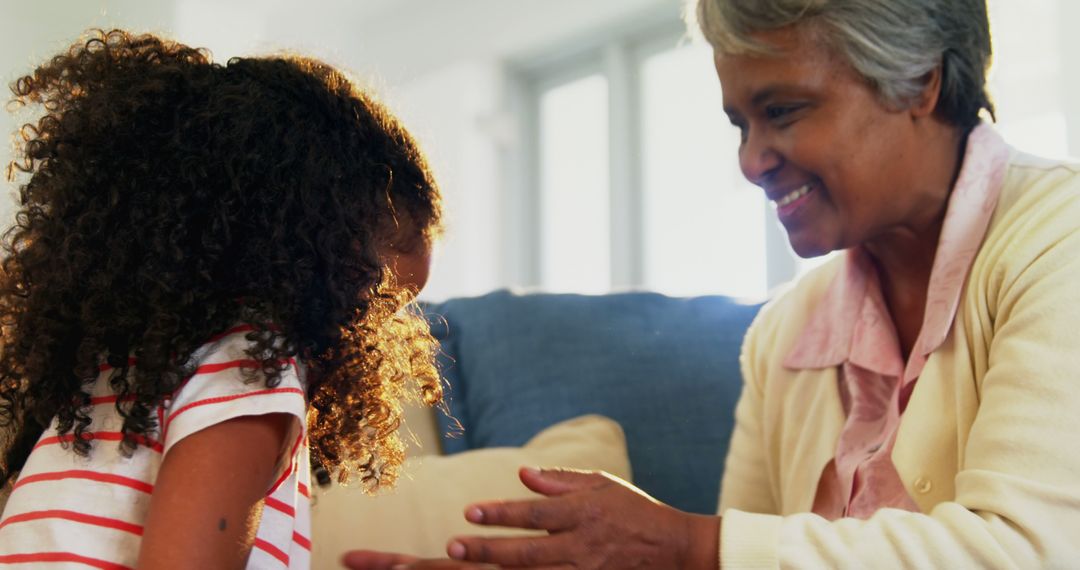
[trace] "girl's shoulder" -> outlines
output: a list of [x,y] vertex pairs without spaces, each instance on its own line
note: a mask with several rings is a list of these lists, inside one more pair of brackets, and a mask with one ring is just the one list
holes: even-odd
[[298,434],[303,434],[307,407],[303,365],[297,357],[279,358],[261,357],[258,353],[258,342],[251,333],[257,330],[251,325],[239,324],[211,338],[193,354],[190,360],[191,373],[174,393],[164,401],[160,430],[165,451],[185,436],[209,426],[235,417],[276,413],[285,413],[297,417]]

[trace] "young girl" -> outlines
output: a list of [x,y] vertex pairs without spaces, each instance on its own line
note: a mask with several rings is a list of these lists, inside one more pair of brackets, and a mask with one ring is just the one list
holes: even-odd
[[440,195],[416,143],[393,116],[334,69],[315,60],[293,57],[239,58],[215,65],[206,52],[154,37],[116,31],[95,33],[14,83],[15,104],[42,107],[45,115],[22,129],[19,158],[8,170],[21,181],[16,225],[6,234],[0,286],[0,425],[6,433],[0,481],[15,484],[0,523],[0,563],[66,563],[99,568],[154,568],[307,567],[310,547],[309,507],[311,466],[370,487],[392,482],[403,453],[396,434],[402,397],[418,395],[430,405],[442,398],[433,359],[435,343],[419,314],[402,310],[426,282],[430,243],[439,228]]

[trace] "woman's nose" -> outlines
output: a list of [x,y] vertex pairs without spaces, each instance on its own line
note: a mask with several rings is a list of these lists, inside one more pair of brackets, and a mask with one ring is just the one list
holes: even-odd
[[766,136],[752,132],[747,133],[746,139],[739,149],[739,159],[741,171],[747,180],[756,185],[763,186],[767,184],[772,176],[779,170],[783,163],[783,157],[774,147]]

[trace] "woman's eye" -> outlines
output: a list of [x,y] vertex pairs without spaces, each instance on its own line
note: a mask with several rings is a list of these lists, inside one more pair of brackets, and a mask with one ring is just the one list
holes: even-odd
[[770,120],[784,119],[799,109],[800,107],[796,105],[789,105],[787,106],[770,106],[765,109],[765,115]]

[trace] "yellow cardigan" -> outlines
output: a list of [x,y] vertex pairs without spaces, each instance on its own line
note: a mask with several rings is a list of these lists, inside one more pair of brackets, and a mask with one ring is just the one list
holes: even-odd
[[722,568],[984,568],[1080,567],[1080,165],[1012,155],[999,202],[964,288],[950,336],[929,358],[904,412],[892,457],[903,482],[922,513],[883,508],[868,520],[846,519],[831,522],[810,513],[822,469],[833,456],[844,418],[838,393],[836,369],[788,370],[781,365],[843,261],[839,258],[810,273],[764,308],[748,332],[741,357],[745,384],[736,412],[736,426],[722,484],[720,562]]

